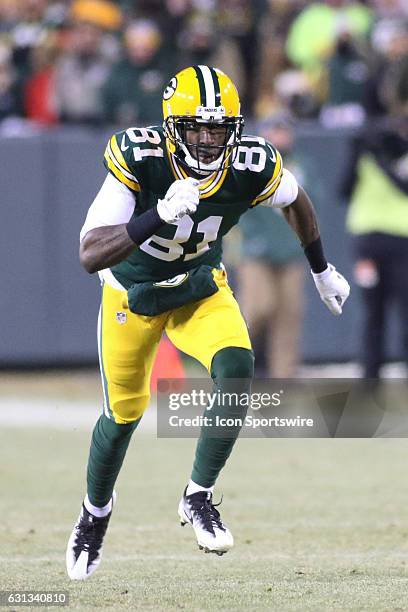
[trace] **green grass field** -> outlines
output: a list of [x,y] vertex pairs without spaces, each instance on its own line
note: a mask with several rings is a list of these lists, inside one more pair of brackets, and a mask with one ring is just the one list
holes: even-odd
[[3,424],[0,433],[1,464],[0,531],[0,589],[69,590],[70,609],[91,610],[99,607],[114,610],[270,610],[283,611],[408,610],[408,500],[407,469],[408,443],[404,440],[240,440],[216,491],[224,493],[223,516],[235,536],[236,547],[224,557],[203,554],[196,546],[191,528],[178,526],[177,504],[190,469],[194,445],[192,440],[157,440],[154,434],[136,433],[117,486],[118,501],[108,533],[102,565],[88,582],[72,583],[66,577],[64,563],[65,545],[80,506],[83,490],[89,434],[84,428],[56,429],[46,427],[8,427]]

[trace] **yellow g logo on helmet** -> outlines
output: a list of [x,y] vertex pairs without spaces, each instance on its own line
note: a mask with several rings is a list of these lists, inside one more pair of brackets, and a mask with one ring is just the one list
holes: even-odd
[[177,77],[174,76],[170,81],[167,86],[163,94],[163,100],[167,100],[171,98],[174,94],[177,87]]

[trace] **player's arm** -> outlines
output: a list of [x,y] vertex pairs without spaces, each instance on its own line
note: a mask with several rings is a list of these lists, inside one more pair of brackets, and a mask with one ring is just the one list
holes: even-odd
[[312,203],[304,189],[298,185],[294,176],[288,170],[283,170],[280,184],[274,193],[264,205],[281,208],[285,218],[298,237],[311,267],[311,272],[317,289],[322,300],[333,314],[338,315],[342,313],[342,307],[350,292],[349,284],[343,276],[337,272],[334,266],[327,262],[320,237],[317,218]]
[[[286,206],[282,209],[283,214],[286,220],[297,235],[303,248],[306,250],[311,244],[320,238],[317,218],[311,201],[307,194],[302,187],[298,186],[298,193],[296,199],[290,205]],[[314,261],[310,262],[312,271],[317,273],[323,271],[327,266],[327,262],[321,249]]]
[[80,244],[79,255],[82,266],[90,273],[112,266],[128,256],[136,246],[126,231],[126,225],[132,217],[136,202],[135,196],[128,188],[112,175],[108,174],[100,190],[90,208],[80,235]]
[[278,177],[279,181],[272,195],[261,203],[262,206],[274,208],[280,208],[285,218],[298,237],[302,246],[305,250],[306,257],[308,257],[312,271],[317,273],[321,272],[327,268],[327,262],[324,256],[321,241],[318,249],[311,247],[312,252],[310,256],[308,249],[311,245],[320,239],[317,217],[312,202],[303,188],[299,186],[293,174],[286,169],[282,168]]
[[199,200],[198,181],[191,179],[176,181],[171,185],[164,198],[158,201],[156,206],[137,216],[133,214],[137,203],[137,196],[116,178],[109,174],[90,208],[84,225],[81,231],[79,256],[81,264],[90,274],[115,265],[129,256],[132,251],[149,238],[161,227],[166,223],[172,223],[187,214],[195,211]]
[[136,247],[126,230],[126,223],[113,226],[107,226],[95,228],[89,231],[80,244],[79,254],[81,265],[91,274],[100,270],[114,266],[126,258]]

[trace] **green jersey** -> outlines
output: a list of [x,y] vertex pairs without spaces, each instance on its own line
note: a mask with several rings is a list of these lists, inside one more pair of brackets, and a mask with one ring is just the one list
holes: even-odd
[[[222,237],[237,223],[244,212],[271,197],[279,185],[282,175],[282,161],[279,152],[262,137],[243,136],[232,167],[215,172],[201,180],[199,185],[200,199],[196,212],[170,224],[165,224],[152,236],[137,248],[121,263],[111,268],[113,275],[126,289],[136,282],[165,280],[203,264],[220,267],[222,255]],[[170,186],[175,180],[188,178],[188,174],[173,154],[161,127],[129,128],[112,136],[105,151],[105,164],[108,170],[135,194],[135,207],[133,215],[137,216],[157,205],[158,199],[163,199]]]

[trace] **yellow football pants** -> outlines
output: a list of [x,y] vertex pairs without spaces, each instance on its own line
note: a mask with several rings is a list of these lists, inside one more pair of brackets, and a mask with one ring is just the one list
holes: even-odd
[[227,283],[226,274],[223,270],[215,270],[213,275],[220,290],[211,296],[199,301],[153,317],[134,314],[129,309],[126,291],[120,291],[104,283],[102,290],[102,300],[98,325],[98,339],[99,357],[104,397],[104,413],[119,424],[125,424],[139,419],[148,405],[150,397],[150,378],[157,350],[163,331],[177,348],[196,359],[210,371],[213,356],[220,350],[227,347],[251,348],[247,327],[232,292]]

